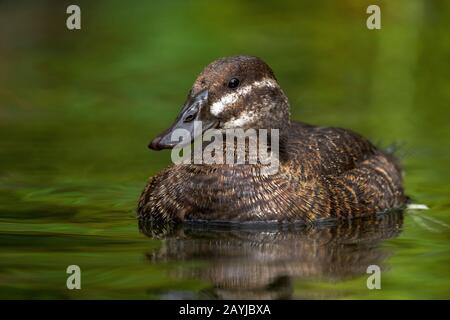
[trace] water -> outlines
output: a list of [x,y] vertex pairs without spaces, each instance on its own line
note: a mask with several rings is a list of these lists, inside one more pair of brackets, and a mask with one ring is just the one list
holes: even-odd
[[[144,299],[179,298],[306,298],[371,299],[450,298],[449,284],[450,188],[449,160],[450,44],[449,24],[450,4],[445,1],[401,1],[382,4],[382,30],[370,31],[365,28],[365,8],[371,3],[362,1],[283,2],[273,6],[269,1],[228,1],[211,5],[207,2],[136,3],[124,5],[121,1],[78,2],[82,9],[82,31],[70,32],[65,29],[65,3],[37,1],[0,3],[0,298],[133,298]],[[263,227],[186,226],[161,230],[138,224],[135,218],[135,205],[148,177],[170,164],[170,152],[150,152],[145,145],[174,119],[194,79],[204,65],[218,57],[239,53],[262,56],[273,68],[292,105],[292,118],[312,123],[353,128],[384,147],[395,143],[405,169],[405,188],[415,203],[425,204],[431,208],[312,228],[291,227]],[[82,290],[66,290],[67,265],[78,264],[82,271]],[[378,264],[382,271],[381,290],[367,290],[367,265]]]

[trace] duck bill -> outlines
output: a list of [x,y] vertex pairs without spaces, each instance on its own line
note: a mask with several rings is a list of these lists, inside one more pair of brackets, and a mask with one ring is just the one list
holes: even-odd
[[181,147],[190,144],[206,130],[213,127],[215,123],[208,121],[209,122],[200,121],[200,116],[202,108],[207,104],[208,92],[205,90],[195,96],[188,99],[172,126],[151,141],[149,148],[154,150],[171,149],[175,147]]

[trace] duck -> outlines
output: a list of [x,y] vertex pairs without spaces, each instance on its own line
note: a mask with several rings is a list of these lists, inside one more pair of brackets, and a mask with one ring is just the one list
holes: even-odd
[[[195,81],[173,125],[150,142],[149,148],[155,151],[180,148],[180,139],[173,139],[174,133],[180,130],[190,133],[183,146],[196,142],[200,136],[209,130],[215,130],[224,134],[228,130],[267,130],[268,134],[266,150],[275,155],[278,164],[276,172],[267,172],[263,170],[264,165],[259,161],[249,161],[229,163],[199,163],[188,161],[174,163],[149,179],[138,201],[137,216],[140,221],[164,223],[214,223],[218,222],[245,223],[251,222],[264,223],[295,223],[309,224],[362,217],[404,208],[409,200],[404,191],[401,165],[394,155],[377,147],[364,137],[348,129],[318,126],[291,120],[289,101],[268,64],[258,57],[241,55],[217,59],[205,67]],[[236,152],[239,147],[223,142],[224,150],[218,152]],[[254,143],[250,141],[243,147],[247,155],[249,146]],[[196,123],[202,123],[201,130],[196,129]],[[206,143],[201,145],[201,151],[208,147]]]

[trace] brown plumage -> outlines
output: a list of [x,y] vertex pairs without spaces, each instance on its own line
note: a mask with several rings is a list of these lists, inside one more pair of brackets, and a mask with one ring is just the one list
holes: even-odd
[[[363,137],[346,129],[317,127],[289,120],[289,105],[286,96],[278,85],[271,69],[261,60],[255,57],[239,56],[218,60],[207,66],[197,79],[174,126],[151,143],[150,147],[154,149],[171,148],[174,144],[167,139],[175,128],[184,128],[192,131],[191,120],[203,121],[204,129],[278,129],[280,133],[279,171],[269,176],[261,172],[262,164],[179,164],[168,167],[149,181],[141,196],[138,207],[138,216],[142,219],[169,221],[204,220],[237,221],[299,221],[307,223],[323,219],[346,218],[372,214],[403,206],[407,199],[403,192],[401,171],[395,159],[377,148]],[[235,88],[236,78],[240,84]]]

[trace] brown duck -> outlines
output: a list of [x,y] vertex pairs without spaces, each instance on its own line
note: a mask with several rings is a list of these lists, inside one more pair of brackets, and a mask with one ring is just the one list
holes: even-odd
[[[309,223],[329,219],[344,219],[373,214],[403,207],[408,199],[403,193],[401,169],[394,157],[378,149],[365,138],[349,130],[338,128],[318,127],[299,122],[290,121],[288,99],[278,84],[271,68],[259,58],[247,56],[237,56],[219,59],[207,66],[196,80],[181,111],[172,127],[152,141],[149,147],[156,150],[173,148],[179,141],[172,141],[172,133],[177,129],[185,129],[192,134],[190,143],[202,133],[194,129],[194,123],[201,120],[203,132],[211,128],[223,131],[230,129],[277,129],[279,133],[279,170],[273,174],[262,173],[262,164],[253,162],[217,164],[174,164],[150,179],[140,198],[138,206],[138,217],[143,220],[162,221],[228,221],[237,222],[260,221],[297,222]],[[231,148],[224,143],[224,153],[237,151],[235,145]],[[251,141],[245,145],[246,152]],[[269,137],[268,151],[271,146]]]

